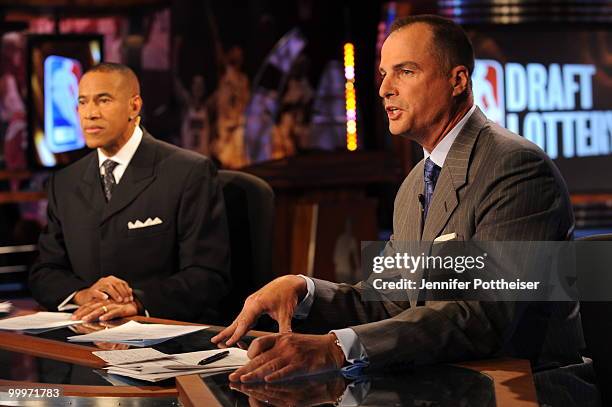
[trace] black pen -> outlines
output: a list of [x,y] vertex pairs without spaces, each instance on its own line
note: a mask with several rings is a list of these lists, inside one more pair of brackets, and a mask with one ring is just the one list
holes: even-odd
[[228,356],[230,352],[228,351],[230,350],[226,350],[215,354],[211,356],[204,359],[197,363],[199,365],[206,365],[215,362],[224,358]]

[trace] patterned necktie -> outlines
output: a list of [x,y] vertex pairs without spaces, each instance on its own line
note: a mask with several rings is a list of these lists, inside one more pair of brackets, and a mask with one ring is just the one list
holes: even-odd
[[425,162],[424,169],[424,182],[425,186],[424,191],[423,220],[426,219],[429,207],[433,194],[437,180],[441,170],[441,168],[434,163],[430,158],[427,158]]
[[107,202],[111,201],[112,193],[113,189],[116,183],[113,173],[114,170],[118,164],[118,163],[108,159],[103,162],[102,166],[104,169],[104,174],[102,177],[102,181],[104,193]]

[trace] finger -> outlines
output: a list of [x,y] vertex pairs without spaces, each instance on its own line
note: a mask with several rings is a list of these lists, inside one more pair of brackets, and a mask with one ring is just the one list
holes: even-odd
[[90,302],[86,304],[79,307],[73,314],[74,319],[80,319],[85,315],[89,314],[92,310],[103,305],[99,302]]
[[240,381],[242,376],[249,373],[254,370],[258,368],[264,364],[268,362],[273,355],[263,354],[249,361],[246,365],[241,367],[228,376],[231,381]]
[[292,313],[286,312],[280,312],[279,315],[278,321],[277,321],[279,325],[279,333],[283,333],[290,332],[292,331],[291,327]]
[[264,352],[272,348],[276,342],[278,335],[265,335],[267,336],[260,337],[254,340],[248,348],[247,355],[249,359],[253,359]]
[[106,293],[110,296],[112,300],[119,302],[122,302],[123,298],[121,295],[112,284],[107,283],[98,289]]
[[287,364],[281,357],[277,357],[270,360],[263,364],[259,367],[241,376],[240,379],[241,382],[263,381],[265,377],[266,377],[275,372],[279,371],[287,366]]
[[106,300],[108,299],[108,295],[102,291],[101,291],[97,289],[90,289],[90,295],[93,301],[94,300]]
[[111,307],[107,307],[108,311],[102,314],[99,318],[100,321],[105,321],[110,320],[124,316],[124,307],[121,305],[115,305]]
[[237,326],[238,317],[237,319],[233,321],[231,325],[224,329],[216,335],[215,336],[211,338],[211,342],[214,343],[222,342],[223,341],[227,338],[231,336],[235,330]]
[[115,287],[120,294],[122,295],[124,303],[125,302],[133,301],[129,299],[132,297],[132,291],[128,283],[122,280],[118,279],[117,284],[116,282]]
[[102,321],[112,320],[111,319],[137,315],[138,309],[134,302],[126,304],[116,304],[113,308],[99,318]]
[[244,316],[237,318],[237,326],[229,340],[225,341],[227,346],[231,346],[240,340],[249,330],[255,323],[259,315],[258,313],[246,312],[242,311],[245,313],[240,313]]
[[273,382],[290,378],[296,375],[297,370],[297,366],[290,364],[272,372],[264,377],[265,382]]
[[102,307],[98,307],[100,308],[94,309],[89,313],[83,316],[81,319],[86,322],[92,321],[96,321],[101,315],[105,313],[104,309]]

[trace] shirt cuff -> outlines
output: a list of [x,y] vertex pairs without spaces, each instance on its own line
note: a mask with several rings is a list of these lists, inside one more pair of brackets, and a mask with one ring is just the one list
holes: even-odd
[[78,308],[80,307],[76,304],[71,302],[75,295],[76,295],[77,291],[75,291],[69,295],[57,308],[58,311],[66,311],[73,310]]
[[315,287],[314,282],[310,278],[300,274],[299,276],[305,279],[307,286],[307,294],[297,306],[294,312],[293,318],[299,319],[303,319],[307,318],[311,308],[314,301],[315,291]]
[[355,363],[368,364],[368,359],[366,351],[354,330],[350,328],[344,328],[346,329],[333,330],[329,332],[334,333],[338,340],[340,346],[348,363],[355,364]]

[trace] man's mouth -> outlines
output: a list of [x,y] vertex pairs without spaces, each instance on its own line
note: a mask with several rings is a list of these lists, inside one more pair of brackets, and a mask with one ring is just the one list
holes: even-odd
[[386,106],[385,109],[387,113],[389,120],[397,120],[401,116],[402,110],[394,106]]
[[84,128],[85,133],[90,134],[96,134],[100,133],[103,129],[102,127],[98,126],[90,126]]

